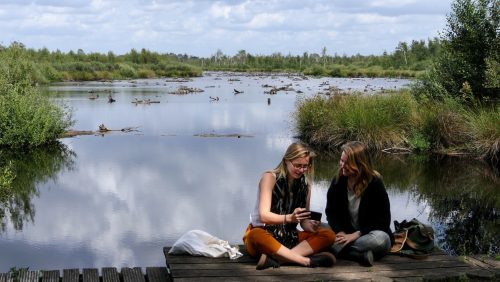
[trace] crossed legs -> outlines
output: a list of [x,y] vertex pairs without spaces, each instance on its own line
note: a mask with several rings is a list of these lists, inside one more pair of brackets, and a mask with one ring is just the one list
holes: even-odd
[[309,256],[331,246],[335,240],[335,234],[331,229],[320,227],[317,232],[299,232],[299,244],[291,249],[284,246],[280,243],[268,232],[262,228],[253,228],[249,225],[243,239],[246,249],[250,256],[256,257],[262,254],[270,255],[282,262],[290,262],[305,266],[310,266],[310,260]]

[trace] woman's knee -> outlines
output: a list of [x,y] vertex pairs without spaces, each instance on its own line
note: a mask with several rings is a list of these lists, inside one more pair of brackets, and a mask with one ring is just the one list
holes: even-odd
[[317,252],[329,247],[335,242],[335,234],[331,229],[327,228],[322,228],[320,227],[316,233],[308,233],[307,241],[314,252]]
[[391,241],[389,236],[386,232],[378,230],[375,230],[369,233],[373,233],[375,245],[379,247],[381,251],[382,250],[389,250],[391,246]]
[[374,230],[362,236],[354,242],[353,247],[354,248],[360,251],[364,251],[371,250],[374,252],[384,252],[390,249],[391,243],[390,238],[388,234],[382,231],[378,230]]
[[255,256],[262,253],[269,254],[273,254],[278,251],[281,245],[270,233],[265,230],[261,228],[254,228],[247,235],[245,244],[247,248],[247,250],[251,256]]
[[335,242],[336,236],[332,229],[328,228],[324,228],[320,227],[318,230],[318,235],[325,239],[325,241],[328,241],[328,244],[331,245]]

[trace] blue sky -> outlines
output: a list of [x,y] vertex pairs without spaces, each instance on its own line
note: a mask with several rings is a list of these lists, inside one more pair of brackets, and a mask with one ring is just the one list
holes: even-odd
[[276,52],[283,54],[301,55],[305,52],[320,53],[325,46],[329,55],[381,54],[385,51],[392,52],[400,41],[423,40],[435,37],[446,27],[446,17],[451,11],[451,0],[233,0],[210,1],[204,0],[74,0],[0,0],[0,44],[5,46],[14,41],[22,42],[29,48],[68,51],[82,49],[87,53],[92,52],[123,54],[134,48],[138,50],[144,48],[162,53],[178,53],[206,57],[213,55],[219,48],[224,54],[235,55],[240,49],[252,54],[269,55]]

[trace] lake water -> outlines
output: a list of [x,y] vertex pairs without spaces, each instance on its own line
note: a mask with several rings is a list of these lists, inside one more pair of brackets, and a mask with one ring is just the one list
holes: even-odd
[[[15,183],[17,190],[11,201],[0,206],[1,225],[0,242],[0,272],[6,272],[12,267],[28,267],[32,270],[43,269],[164,266],[163,247],[171,245],[188,230],[199,229],[235,244],[242,244],[241,238],[249,220],[249,213],[255,203],[258,181],[263,171],[274,168],[295,136],[293,118],[297,100],[317,94],[332,86],[348,91],[359,91],[372,94],[383,89],[397,89],[407,86],[410,81],[402,79],[357,79],[307,78],[299,76],[238,75],[223,73],[207,73],[202,77],[186,81],[162,79],[104,82],[64,83],[51,86],[47,94],[56,102],[73,108],[74,130],[97,130],[101,123],[110,129],[134,128],[131,132],[113,131],[108,133],[61,139],[61,146],[50,147],[23,154],[3,151],[2,158],[13,161],[19,176]],[[438,245],[450,253],[482,253],[499,254],[499,174],[484,163],[467,159],[438,159],[420,156],[381,155],[374,158],[375,165],[384,177],[391,202],[392,219],[399,221],[415,217],[434,226]],[[327,188],[338,167],[338,154],[321,154],[316,163],[311,203],[312,210],[324,211]],[[172,95],[181,86],[201,89],[205,92],[182,95]],[[291,87],[290,91],[280,91],[275,95],[264,94],[271,89],[263,86]],[[149,99],[160,103],[134,104],[135,100]],[[117,102],[109,103],[107,97],[110,92]],[[234,95],[234,89],[244,93]]]

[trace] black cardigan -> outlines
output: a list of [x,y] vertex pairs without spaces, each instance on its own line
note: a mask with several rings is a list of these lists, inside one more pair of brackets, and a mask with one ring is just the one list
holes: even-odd
[[[391,242],[394,242],[394,238],[390,228],[391,216],[389,199],[382,180],[378,178],[374,178],[369,184],[361,197],[359,206],[358,219],[361,234],[364,235],[373,230],[380,230],[386,232],[391,239]],[[347,177],[341,176],[338,183],[334,177],[327,194],[327,203],[325,211],[328,223],[335,233],[342,231],[348,234],[358,231],[351,225],[351,219],[348,207],[347,184]]]

